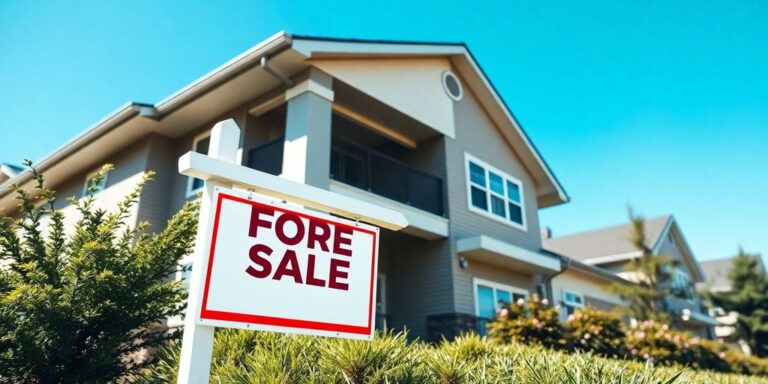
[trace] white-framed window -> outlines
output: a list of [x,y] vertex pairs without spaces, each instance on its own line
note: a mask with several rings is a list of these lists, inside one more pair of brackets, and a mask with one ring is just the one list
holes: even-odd
[[[91,172],[86,175],[83,187],[82,197],[87,196],[89,187],[96,176],[97,176],[101,169],[96,170]],[[109,172],[107,172],[102,179],[99,184],[95,186],[95,189],[93,195],[94,197],[99,195],[106,189],[107,181],[108,176]]]
[[475,311],[477,316],[481,318],[491,319],[495,317],[497,310],[510,303],[521,299],[525,300],[528,296],[528,291],[524,289],[504,284],[476,278],[473,280],[475,301]]
[[[193,141],[192,150],[198,153],[204,154],[208,154],[210,143],[210,130],[202,133],[195,137]],[[195,196],[201,189],[204,185],[204,181],[193,177],[188,177],[187,193],[187,197]]]
[[585,300],[583,295],[579,293],[573,291],[563,290],[563,306],[566,312],[566,315],[570,315],[574,313],[577,308],[585,308]]
[[521,181],[465,152],[468,204],[469,210],[503,223],[522,230],[527,230],[526,224],[523,189],[523,185]]

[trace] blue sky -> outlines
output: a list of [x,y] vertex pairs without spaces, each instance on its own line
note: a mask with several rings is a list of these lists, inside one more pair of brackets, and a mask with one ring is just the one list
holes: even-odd
[[438,41],[463,41],[467,43],[572,197],[571,203],[541,211],[541,219],[559,235],[626,221],[625,205],[629,202],[648,217],[673,212],[700,260],[730,256],[740,244],[750,251],[768,254],[768,78],[768,1],[598,1],[589,3],[568,1],[436,2],[395,1],[338,3],[293,1],[257,2],[145,2],[47,1],[27,2],[0,0],[0,133],[3,143],[0,161],[19,162],[23,158],[39,159],[128,100],[156,102],[278,30],[321,36]]

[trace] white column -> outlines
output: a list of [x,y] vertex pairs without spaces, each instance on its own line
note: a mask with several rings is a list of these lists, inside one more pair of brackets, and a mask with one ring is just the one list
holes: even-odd
[[[202,194],[199,218],[193,258],[193,267],[190,280],[189,296],[184,323],[184,330],[177,383],[208,383],[209,379],[215,327],[195,324],[199,314],[202,297],[202,285],[204,274],[207,268],[205,251],[209,246],[209,228],[213,194],[215,186],[224,186],[219,183],[206,181]],[[212,129],[208,156],[236,164],[240,139],[240,130],[234,120],[231,119],[217,123]]]
[[292,180],[325,189],[329,187],[331,132],[331,114],[334,95],[332,89],[332,78],[327,74],[315,68],[311,68],[308,78],[286,91],[287,107],[286,131],[283,160],[282,177]]

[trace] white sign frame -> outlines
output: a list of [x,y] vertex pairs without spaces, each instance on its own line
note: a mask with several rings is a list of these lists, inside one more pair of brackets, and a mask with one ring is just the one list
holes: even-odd
[[[205,260],[205,271],[196,322],[201,325],[287,333],[347,338],[365,340],[372,340],[375,330],[375,317],[376,277],[378,273],[378,262],[379,228],[362,223],[336,217],[320,212],[307,210],[298,206],[266,199],[251,193],[216,186],[214,190],[208,226],[210,236],[208,240],[209,247]],[[260,313],[245,313],[233,312],[216,309],[211,301],[211,281],[216,275],[213,270],[217,263],[216,256],[220,253],[217,247],[222,214],[222,206],[225,200],[242,204],[259,206],[277,211],[288,212],[309,220],[316,220],[347,228],[371,237],[370,259],[360,260],[365,266],[367,272],[367,302],[359,309],[364,312],[366,324],[345,324],[328,322],[311,319],[311,315],[304,315],[300,318],[290,318],[271,316]],[[342,307],[326,309],[330,311],[351,311]],[[358,305],[349,299],[346,305]],[[356,254],[350,261],[360,258]],[[265,306],[272,304],[265,301]],[[242,255],[247,259],[247,253]]]

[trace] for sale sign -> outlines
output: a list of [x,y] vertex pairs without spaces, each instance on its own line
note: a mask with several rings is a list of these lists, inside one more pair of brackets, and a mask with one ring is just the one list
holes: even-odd
[[255,196],[246,192],[217,188],[213,196],[210,238],[198,323],[213,326],[344,337],[370,340],[374,333],[378,237],[379,228]]

